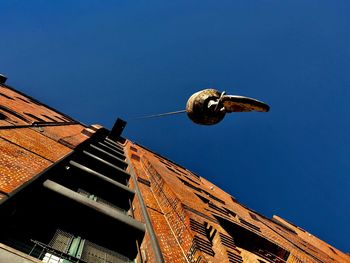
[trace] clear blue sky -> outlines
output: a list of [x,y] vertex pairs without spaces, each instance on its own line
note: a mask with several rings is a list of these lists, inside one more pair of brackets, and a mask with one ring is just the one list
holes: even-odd
[[[0,71],[9,77],[8,83],[87,124],[98,123],[110,128],[118,116],[128,120],[125,136],[154,150],[210,180],[237,198],[242,203],[268,216],[276,214],[300,226],[345,252],[349,252],[350,184],[350,124],[349,120],[350,78],[350,2],[346,0],[331,1],[315,0],[261,0],[141,1],[89,1],[32,1],[0,0],[1,19],[0,28]],[[268,114],[256,113],[232,114],[217,126],[204,127],[193,124],[184,115],[132,122],[133,117],[183,109],[187,99],[192,93],[208,87],[214,87],[232,94],[251,96],[271,104],[271,110]]]

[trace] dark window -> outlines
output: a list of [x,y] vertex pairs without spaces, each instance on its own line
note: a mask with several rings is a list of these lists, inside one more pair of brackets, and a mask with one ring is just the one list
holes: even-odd
[[224,209],[219,207],[220,206],[217,206],[211,202],[208,204],[210,208],[227,216],[228,216],[230,215],[228,211]]
[[0,120],[5,120],[7,118],[6,115],[5,115],[0,112]]
[[195,193],[196,196],[201,199],[201,201],[207,204],[209,204],[210,200],[202,196]]
[[187,173],[182,170],[178,167],[174,167],[174,169],[183,175],[187,175]]
[[337,252],[331,247],[328,248],[335,254],[337,254]]
[[55,116],[56,118],[64,122],[66,122],[68,121],[56,115]]
[[40,106],[42,106],[42,104],[40,102],[33,99],[30,99],[30,102]]
[[260,221],[255,214],[249,212],[250,217],[254,220],[256,221]]
[[52,122],[56,122],[58,121],[49,116],[43,114],[42,116],[52,121]]
[[30,117],[39,122],[44,122],[46,121],[30,113],[23,113]]
[[177,177],[182,183],[191,188],[194,190],[198,191],[199,193],[201,190],[201,189],[193,185],[179,177]]
[[172,166],[172,163],[159,157],[158,156],[159,161],[164,164],[170,166]]
[[235,246],[242,248],[249,251],[262,257],[266,260],[270,262],[281,263],[285,262],[289,256],[290,252],[275,244],[255,233],[241,226],[236,223],[223,218],[218,216],[215,216],[219,222],[222,228],[233,238]]
[[62,116],[64,120],[65,118],[66,122],[70,122],[74,121],[70,118],[66,116]]
[[139,178],[138,176],[137,181],[146,185],[149,187],[150,187],[151,183],[149,180],[144,179],[140,177]]
[[140,157],[138,155],[134,154],[133,155],[132,153],[131,158],[137,161],[140,161]]
[[22,98],[17,96],[16,98],[24,102],[29,103],[30,103],[30,102]]
[[214,196],[208,192],[202,189],[201,192],[205,193],[209,197],[214,200],[223,204],[224,204],[226,203],[222,200]]
[[183,203],[183,208],[203,218],[205,218],[205,219],[214,223],[218,223],[216,219],[212,218],[209,216],[203,213],[188,206],[184,204]]
[[15,100],[13,98],[3,93],[0,93],[0,96],[2,96],[8,99],[13,100]]
[[136,152],[138,151],[137,148],[130,146],[130,150]]
[[16,117],[17,118],[21,119],[22,121],[29,122],[26,118],[14,111],[4,106],[0,105],[0,110],[1,110],[7,113]]
[[191,175],[197,179],[200,180],[200,176],[192,172],[190,172],[190,176]]
[[193,180],[187,176],[183,175],[184,177],[193,183],[197,185],[201,185],[199,183]]
[[234,217],[236,217],[236,213],[232,211],[231,210],[226,208],[227,207],[223,207],[223,209],[225,209],[229,215],[230,215]]
[[166,168],[176,174],[181,175],[181,174],[172,168],[168,166],[166,166]]

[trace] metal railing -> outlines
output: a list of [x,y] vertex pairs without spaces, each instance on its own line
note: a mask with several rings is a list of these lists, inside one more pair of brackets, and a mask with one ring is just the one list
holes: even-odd
[[53,248],[48,245],[35,240],[31,240],[34,244],[33,248],[32,249],[29,254],[29,255],[39,259],[42,260],[47,263],[58,263],[65,262],[62,260],[65,260],[72,263],[89,263],[89,262],[82,260],[84,259],[77,258],[64,252],[58,250]]
[[[93,253],[88,252],[90,251],[83,252],[82,259],[68,254],[36,240],[30,240],[35,244],[29,254],[31,256],[41,260],[46,263],[97,263],[95,262],[104,263],[128,263],[133,262],[126,257],[114,251],[108,250],[88,241],[85,242],[89,245],[89,247],[93,249]],[[96,257],[101,251],[104,255],[104,257]]]

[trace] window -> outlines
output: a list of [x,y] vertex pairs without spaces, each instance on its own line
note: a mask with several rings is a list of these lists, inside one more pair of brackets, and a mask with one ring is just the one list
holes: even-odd
[[66,120],[56,115],[55,117],[60,120],[64,122],[68,122]]
[[[269,262],[282,263],[286,261],[290,254],[290,252],[284,249],[276,244],[245,228],[232,221],[231,221],[219,216],[215,216],[219,222],[220,226],[231,236],[234,241],[234,245],[230,241],[227,245],[233,245],[244,249],[249,251],[262,257]],[[224,241],[228,241],[226,237]]]
[[29,103],[30,103],[30,102],[22,98],[17,96],[16,98],[24,102]]
[[235,198],[232,196],[231,195],[231,199],[234,203],[238,203],[237,202],[236,198]]
[[335,254],[337,254],[337,252],[331,247],[328,248]]
[[222,204],[224,204],[226,203],[222,200],[214,196],[208,192],[204,190],[201,190],[201,192],[205,193],[207,196],[216,201]]
[[223,207],[227,212],[228,214],[234,217],[236,217],[236,213],[232,211],[231,210],[226,208],[227,207]]
[[46,121],[30,113],[23,113],[25,114],[38,122],[44,122]]
[[0,105],[0,110],[1,110],[11,115],[12,115],[17,118],[20,119],[25,122],[29,122],[26,118],[14,111],[4,106]]
[[249,213],[250,217],[254,220],[256,221],[260,221],[255,214],[254,214],[250,212]]
[[192,172],[190,172],[190,176],[191,175],[197,179],[200,180],[200,176]]
[[144,184],[145,185],[149,187],[151,186],[151,182],[148,180],[144,179],[140,177],[139,178],[138,176],[137,181]]
[[8,99],[13,100],[15,100],[13,98],[3,93],[0,93],[0,96],[2,96]]
[[5,120],[7,118],[6,115],[5,115],[0,112],[0,120]]
[[185,185],[193,189],[194,190],[198,191],[199,193],[201,190],[201,189],[193,185],[179,177],[177,178]]
[[140,161],[140,156],[136,155],[137,154],[132,154],[131,157],[131,159],[133,159],[137,161]]
[[201,185],[199,183],[184,175],[183,175],[186,179],[197,185]]
[[202,196],[195,193],[196,196],[201,199],[201,201],[207,204],[209,204],[210,200]]
[[209,221],[214,223],[218,223],[217,220],[199,211],[184,204],[183,203],[183,208],[187,210],[188,211],[192,212],[192,213],[197,215],[203,218],[204,218]]
[[42,116],[52,121],[52,122],[56,122],[58,121],[49,116],[43,114]]
[[168,166],[166,166],[167,169],[174,173],[178,175],[182,175],[181,174],[172,168]]
[[138,151],[137,148],[130,146],[130,150],[136,152]]
[[218,206],[217,206],[211,202],[208,204],[210,208],[214,210],[227,216],[231,215],[230,214],[226,209],[221,208]]

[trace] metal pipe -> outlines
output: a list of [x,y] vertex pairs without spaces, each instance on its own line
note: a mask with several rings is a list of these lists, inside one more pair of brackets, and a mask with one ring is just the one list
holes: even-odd
[[148,214],[147,209],[138,186],[136,176],[132,166],[130,162],[129,158],[126,159],[129,165],[129,172],[134,182],[136,195],[139,201],[142,213],[145,220],[146,229],[149,235],[151,243],[155,256],[156,262],[159,263],[164,263],[165,261],[162,254],[159,243],[153,228],[150,218]]

